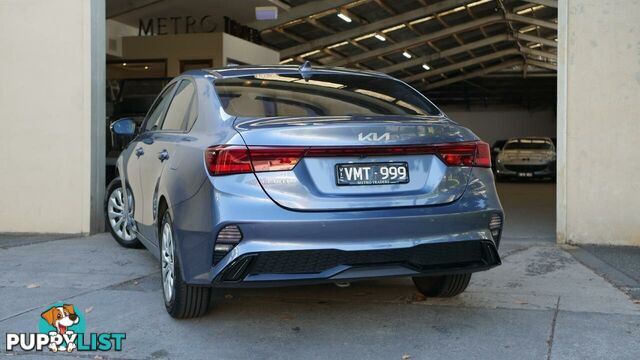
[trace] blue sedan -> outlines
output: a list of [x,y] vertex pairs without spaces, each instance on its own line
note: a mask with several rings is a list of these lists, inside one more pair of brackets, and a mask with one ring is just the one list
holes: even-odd
[[171,81],[156,99],[139,129],[131,118],[113,122],[111,132],[129,143],[117,161],[118,177],[108,186],[105,209],[108,227],[117,242],[126,247],[144,246],[159,258],[165,307],[170,315],[177,318],[201,316],[207,312],[213,288],[277,286],[330,282],[343,282],[384,277],[412,277],[417,289],[428,297],[452,297],[466,290],[473,273],[500,265],[498,250],[504,215],[494,185],[489,147],[470,131],[447,118],[435,105],[407,84],[384,74],[344,69],[319,68],[304,66],[251,66],[186,72]]

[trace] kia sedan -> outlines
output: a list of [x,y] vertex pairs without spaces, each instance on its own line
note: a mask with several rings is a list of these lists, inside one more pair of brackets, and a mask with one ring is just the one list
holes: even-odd
[[170,82],[155,101],[139,129],[131,119],[121,119],[112,125],[113,133],[129,142],[117,161],[118,178],[108,186],[106,203],[107,224],[116,241],[127,248],[143,245],[159,258],[165,307],[171,316],[179,318],[200,316],[207,312],[214,288],[278,286],[330,282],[340,283],[384,277],[411,277],[418,290],[429,297],[450,297],[465,291],[473,273],[500,265],[498,250],[504,215],[494,185],[489,147],[472,132],[449,119],[424,96],[404,83],[384,74],[343,69],[319,68],[305,66],[252,66],[187,72]]

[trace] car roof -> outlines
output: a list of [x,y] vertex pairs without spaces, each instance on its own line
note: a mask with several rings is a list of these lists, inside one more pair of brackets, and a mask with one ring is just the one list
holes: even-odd
[[[270,73],[281,74],[287,74],[300,73],[300,66],[294,65],[243,65],[239,66],[232,66],[221,68],[215,68],[196,70],[190,70],[181,75],[200,76],[207,76],[219,79],[247,76]],[[348,68],[336,67],[312,66],[309,71],[312,73],[335,74],[346,74],[381,77],[394,79],[392,77],[383,73],[373,71],[349,69]]]
[[542,140],[550,142],[552,142],[551,138],[547,137],[540,137],[530,136],[528,137],[517,137],[511,138],[507,141],[510,142],[511,142],[523,140]]

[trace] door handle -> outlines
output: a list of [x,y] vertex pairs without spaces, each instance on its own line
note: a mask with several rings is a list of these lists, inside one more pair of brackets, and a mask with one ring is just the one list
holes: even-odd
[[138,158],[143,155],[144,155],[144,151],[142,147],[140,147],[135,150],[135,154]]
[[169,154],[167,150],[165,149],[158,154],[158,158],[161,162],[162,161],[169,159]]

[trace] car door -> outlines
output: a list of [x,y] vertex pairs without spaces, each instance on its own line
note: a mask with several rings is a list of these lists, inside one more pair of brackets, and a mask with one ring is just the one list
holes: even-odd
[[128,185],[128,189],[132,192],[134,205],[134,212],[133,216],[140,232],[143,221],[143,215],[151,203],[145,200],[140,176],[146,159],[152,156],[149,147],[153,142],[153,133],[158,127],[164,117],[175,88],[175,83],[167,87],[158,97],[150,109],[141,126],[139,135],[127,146],[127,152],[130,148],[131,153],[125,160],[126,181]]
[[140,165],[140,184],[143,198],[145,202],[145,211],[143,212],[140,230],[144,237],[157,244],[156,224],[160,220],[157,219],[158,189],[162,175],[166,172],[166,168],[173,160],[176,143],[184,137],[185,125],[187,121],[190,106],[195,90],[193,83],[185,78],[176,87],[169,105],[160,123],[156,129],[152,130],[144,137],[142,146],[145,152],[145,156]]

